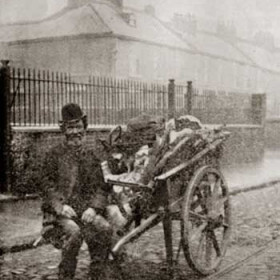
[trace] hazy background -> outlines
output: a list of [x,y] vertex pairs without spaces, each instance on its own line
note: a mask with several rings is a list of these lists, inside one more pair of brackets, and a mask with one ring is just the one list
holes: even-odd
[[[156,15],[163,20],[167,21],[172,18],[174,13],[182,13],[180,14],[192,13],[196,15],[199,21],[199,28],[204,29],[215,30],[217,20],[235,24],[238,36],[244,38],[250,39],[259,30],[271,32],[275,37],[275,41],[276,45],[280,46],[280,28],[278,28],[280,24],[280,0],[124,0],[125,5],[140,9],[149,4],[153,5],[156,9]],[[66,5],[67,0],[0,0],[0,23],[7,23],[17,21],[21,21],[38,20],[54,13],[62,8]]]

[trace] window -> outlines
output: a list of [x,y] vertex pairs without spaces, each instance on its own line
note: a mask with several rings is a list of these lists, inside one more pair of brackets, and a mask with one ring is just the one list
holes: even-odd
[[131,54],[130,56],[129,54],[129,76],[134,77],[140,77],[141,75],[141,69],[140,60],[135,54]]
[[135,27],[136,27],[137,21],[136,22],[136,17],[134,13],[123,13],[123,16],[125,20],[130,26]]
[[162,69],[160,60],[161,59],[159,54],[157,53],[156,53],[153,58],[153,62],[154,78],[158,79],[162,78],[161,67]]

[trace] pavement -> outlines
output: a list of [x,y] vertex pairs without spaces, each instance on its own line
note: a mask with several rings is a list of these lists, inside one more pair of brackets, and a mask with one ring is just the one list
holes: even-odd
[[222,167],[222,171],[228,183],[230,191],[240,187],[245,188],[256,185],[264,184],[269,182],[276,181],[280,181],[280,150],[267,150],[262,161],[252,163],[248,163],[240,164],[236,166],[231,166],[223,168]]
[[29,199],[19,199],[16,197],[12,197],[10,196],[2,201],[0,197],[0,235],[2,246],[1,246],[4,252],[15,251],[19,251],[23,249],[31,247],[32,244],[40,235],[42,224],[42,215],[40,209],[40,200],[35,198]]
[[[24,199],[20,199],[17,197],[2,195],[0,197],[0,229],[2,244],[5,252],[13,252],[20,251],[24,249],[31,248],[33,243],[40,235],[42,221],[42,217],[40,209],[40,200],[33,196],[28,197]],[[264,158],[261,162],[250,164],[241,164],[237,166],[225,167],[222,171],[228,183],[230,191],[234,192],[234,190],[248,188],[258,185],[280,182],[280,172],[279,168],[280,164],[280,151],[266,151]]]

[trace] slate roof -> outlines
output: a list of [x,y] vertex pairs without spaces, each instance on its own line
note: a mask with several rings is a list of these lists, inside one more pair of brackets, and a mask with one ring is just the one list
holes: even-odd
[[253,59],[238,49],[230,43],[224,40],[215,34],[209,32],[197,31],[195,35],[184,35],[184,39],[198,51],[198,52],[211,55],[217,57],[223,58],[229,60],[234,60],[234,61],[246,64],[255,64]]
[[84,6],[76,9],[67,9],[56,17],[52,17],[49,19],[42,20],[42,21],[18,24],[14,24],[4,25],[0,26],[0,41],[4,41],[8,42],[22,40],[29,40],[41,38],[57,37],[66,36],[70,36],[82,34],[94,34],[99,33],[110,32],[110,30],[103,22],[99,17],[94,15],[94,11],[88,7]]
[[190,47],[173,32],[166,28],[159,20],[152,16],[144,12],[140,11],[133,11],[136,18],[136,27],[131,26],[126,23],[121,15],[118,11],[107,5],[99,3],[91,4],[95,9],[112,31],[115,34],[152,42],[171,46],[181,48],[190,49]]
[[278,71],[280,69],[276,62],[275,55],[259,47],[244,41],[237,41],[236,45],[233,45],[213,33],[198,31],[195,36],[187,35],[182,39],[178,31],[171,28],[153,16],[141,11],[133,11],[136,21],[136,26],[130,26],[125,20],[120,10],[115,6],[111,4],[99,2],[93,2],[93,3],[74,8],[66,8],[54,15],[42,20],[34,22],[0,25],[0,42],[9,42],[42,39],[68,37],[81,35],[116,36],[129,40],[139,40],[143,41],[185,50],[190,52],[208,54],[214,56],[236,61],[247,64],[256,65],[268,69]]
[[259,67],[275,71],[280,71],[280,67],[277,64],[276,54],[265,49],[255,45],[249,42],[239,40],[236,44],[236,47],[249,56]]
[[136,27],[130,26],[125,20],[120,11],[112,5],[100,2],[89,4],[76,8],[67,8],[62,12],[58,13],[57,16],[53,16],[37,22],[29,23],[4,25],[0,26],[0,41],[7,42],[55,37],[72,36],[83,34],[102,34],[106,33],[126,37],[137,40],[142,40],[153,43],[166,45],[191,51],[190,47],[174,33],[166,28],[161,22],[151,15],[140,11],[133,11],[136,18]]

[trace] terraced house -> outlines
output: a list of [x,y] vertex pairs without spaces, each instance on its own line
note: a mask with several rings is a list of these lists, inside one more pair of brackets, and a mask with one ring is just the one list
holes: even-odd
[[[30,23],[6,25],[0,28],[1,40],[8,43],[9,55],[15,66],[41,68],[68,72],[77,77],[84,77],[90,75],[100,75],[126,77],[140,79],[166,79],[171,77],[175,74],[174,78],[180,77],[181,73],[189,73],[193,67],[194,57],[192,49],[175,34],[169,30],[153,15],[153,11],[126,11],[114,1],[69,1],[67,6],[58,13],[44,20]],[[185,79],[190,78],[185,74]]]
[[125,1],[101,0],[69,0],[66,6],[56,13],[37,21],[8,24],[0,26],[0,37],[2,52],[2,57],[10,58],[12,65],[17,67],[45,69],[69,73],[77,80],[87,80],[89,75],[97,75],[155,81],[166,81],[171,78],[183,83],[191,79],[198,86],[232,92],[267,93],[269,97],[277,98],[277,92],[280,85],[280,68],[275,61],[276,52],[257,46],[254,42],[239,39],[235,34],[234,40],[229,36],[224,36],[223,32],[211,32],[200,29],[194,23],[188,28],[189,21],[177,16],[172,24],[163,22],[157,18],[155,9],[150,5],[143,10],[125,6]]

